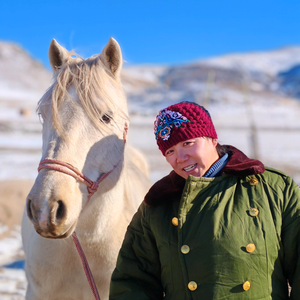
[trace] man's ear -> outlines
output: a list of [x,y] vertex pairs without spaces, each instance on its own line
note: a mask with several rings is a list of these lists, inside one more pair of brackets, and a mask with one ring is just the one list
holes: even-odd
[[212,139],[212,144],[213,142],[214,147],[216,147],[218,143],[218,140],[216,139]]

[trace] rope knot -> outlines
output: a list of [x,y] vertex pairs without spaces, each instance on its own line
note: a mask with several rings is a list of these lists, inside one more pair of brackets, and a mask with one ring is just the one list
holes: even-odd
[[87,187],[89,193],[89,197],[90,197],[96,192],[98,187],[98,183],[95,181],[93,181],[91,185]]

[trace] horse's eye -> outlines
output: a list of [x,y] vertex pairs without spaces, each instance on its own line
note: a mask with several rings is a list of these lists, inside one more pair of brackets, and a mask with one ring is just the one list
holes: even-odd
[[107,124],[110,123],[111,119],[107,114],[103,114],[102,116],[102,120],[105,121],[103,122]]

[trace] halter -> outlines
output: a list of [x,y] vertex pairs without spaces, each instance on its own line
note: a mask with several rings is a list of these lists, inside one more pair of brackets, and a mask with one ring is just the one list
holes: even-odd
[[[93,181],[86,176],[82,173],[75,167],[68,163],[64,162],[55,159],[45,158],[47,159],[41,161],[38,168],[38,172],[43,169],[49,169],[57,171],[64,173],[73,177],[77,180],[87,185],[88,194],[88,198],[87,203],[88,203],[93,194],[97,191],[99,185],[108,175],[114,171],[121,161],[123,159],[120,159],[118,163],[115,165],[113,167],[109,172],[100,174],[100,175],[96,181]],[[60,165],[66,168],[62,168],[56,165]]]
[[[88,195],[88,199],[86,204],[88,203],[90,199],[97,190],[99,186],[100,183],[110,174],[114,171],[121,161],[123,157],[121,157],[117,163],[118,164],[114,165],[112,169],[106,173],[104,173],[100,174],[100,175],[96,181],[93,181],[86,176],[82,173],[75,167],[71,164],[54,159],[47,158],[41,161],[38,168],[38,172],[43,169],[49,169],[61,172],[73,177],[77,180],[87,185]],[[128,126],[126,122],[125,124],[123,135],[124,146],[126,143],[126,139],[128,130]],[[63,168],[62,168],[56,165],[59,165],[65,167]]]
[[[106,173],[101,173],[96,181],[93,181],[86,176],[75,167],[68,163],[64,162],[54,159],[47,158],[41,161],[38,168],[38,172],[43,169],[49,169],[57,171],[68,175],[73,177],[77,180],[87,185],[88,195],[86,206],[90,199],[97,190],[101,182],[110,174],[114,171],[122,160],[122,156],[117,163],[111,170]],[[72,238],[75,245],[78,253],[80,256],[87,279],[95,299],[97,300],[101,300],[98,291],[91,271],[87,260],[83,250],[81,246],[75,231],[73,231]],[[125,147],[128,126],[126,122],[124,129],[123,136],[124,145]],[[64,168],[59,167],[63,166]]]

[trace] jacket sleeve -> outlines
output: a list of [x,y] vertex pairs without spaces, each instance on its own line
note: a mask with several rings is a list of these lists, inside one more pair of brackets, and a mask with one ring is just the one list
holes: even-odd
[[147,208],[143,202],[138,211],[134,216],[128,228],[121,248],[119,254],[116,267],[112,275],[110,289],[110,300],[150,300],[163,299],[163,290],[160,277],[161,271],[159,256],[154,237],[150,229],[149,223],[146,219],[145,215]]
[[285,200],[283,205],[282,220],[282,230],[281,234],[282,242],[284,250],[284,271],[287,278],[292,289],[290,299],[299,299],[300,291],[300,223],[300,190],[292,179],[289,176],[286,181],[286,188],[284,192],[284,196]]

